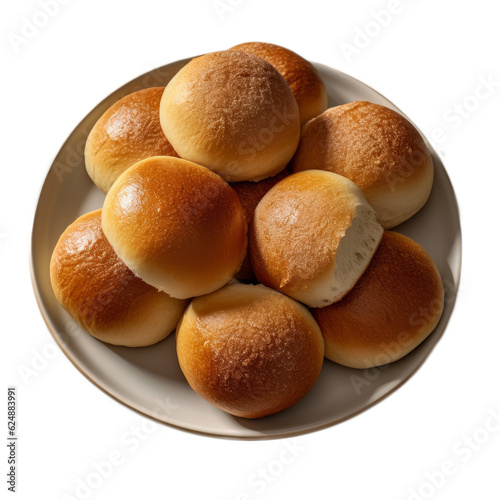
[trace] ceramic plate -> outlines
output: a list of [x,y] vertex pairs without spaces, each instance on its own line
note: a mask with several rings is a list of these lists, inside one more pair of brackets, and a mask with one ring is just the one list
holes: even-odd
[[[461,267],[461,239],[458,209],[452,186],[441,161],[429,144],[435,167],[435,181],[429,201],[421,211],[395,230],[413,238],[427,250],[438,266],[446,289],[446,303],[441,321],[433,333],[414,351],[398,362],[370,370],[348,369],[327,360],[313,389],[296,405],[276,415],[254,420],[233,417],[212,406],[190,389],[176,360],[174,335],[151,347],[137,348],[116,347],[100,342],[81,330],[58,304],[50,286],[49,263],[54,246],[64,229],[80,215],[103,206],[104,195],[93,185],[85,170],[83,153],[86,138],[93,125],[105,110],[123,96],[141,88],[166,85],[179,69],[187,63],[187,59],[170,64],[147,73],[124,85],[94,108],[73,131],[61,148],[48,172],[41,191],[36,211],[32,236],[32,275],[35,292],[43,316],[56,342],[75,366],[95,385],[120,402],[151,418],[185,430],[219,436],[250,439],[284,437],[312,431],[331,425],[357,414],[393,391],[413,374],[429,354],[445,330],[454,305]],[[368,86],[345,74],[320,64],[315,64],[325,83],[331,106],[358,100],[365,100],[384,105],[399,111],[392,103]]]

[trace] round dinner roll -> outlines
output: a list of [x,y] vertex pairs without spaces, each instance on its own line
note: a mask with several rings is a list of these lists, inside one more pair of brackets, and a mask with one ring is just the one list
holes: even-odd
[[236,50],[254,55],[267,61],[274,66],[287,82],[291,88],[298,104],[301,124],[305,123],[309,120],[320,114],[327,109],[327,93],[324,83],[315,67],[308,61],[296,53],[290,50],[280,46],[268,43],[256,42],[249,42],[235,46],[230,50]]
[[341,299],[354,285],[368,265],[381,239],[383,230],[376,220],[375,214],[358,187],[346,178],[326,171],[311,170],[288,176],[273,187],[263,198],[256,209],[250,231],[249,249],[253,271],[259,281],[288,295],[311,307],[323,307]]
[[187,301],[175,299],[157,290],[135,276],[118,257],[105,237],[101,227],[101,209],[81,216],[67,228],[61,236],[53,252],[50,264],[50,278],[52,287],[57,300],[79,325],[95,338],[110,344],[134,347],[152,345],[167,337],[175,328],[179,319],[187,304]]
[[285,167],[292,157],[297,147],[300,135],[300,123],[298,107],[290,87],[274,67],[264,60],[249,54],[231,50],[208,54],[194,59],[181,69],[168,84],[162,98],[160,108],[161,125],[166,136],[181,157],[207,167],[220,175],[227,181],[256,181],[275,175]]
[[300,143],[293,161],[293,170],[297,172],[313,168],[330,171],[347,177],[360,187],[368,201],[375,210],[379,223],[386,229],[396,226],[414,215],[426,203],[432,188],[434,171],[432,159],[423,139],[415,127],[405,118],[398,113],[386,107],[368,102],[358,101],[331,108],[309,122],[304,126]]
[[176,336],[178,360],[183,373],[193,390],[216,407],[235,416],[250,418],[264,417],[286,409],[301,399],[311,389],[319,374],[323,363],[324,349],[321,331],[310,313],[305,307],[282,294],[265,286],[233,283],[211,294],[193,299],[178,325]]
[[174,297],[183,299],[212,292],[229,282],[239,270],[246,252],[247,240],[247,229],[244,213],[237,195],[223,179],[206,168],[178,158],[170,157],[154,157],[139,162],[122,174],[107,194],[103,207],[102,222],[104,233],[118,255],[133,272],[147,283]]
[[[281,180],[290,174],[286,169],[276,175],[258,182],[246,181],[229,183],[236,193],[242,205],[248,227],[250,227],[255,209],[262,198],[271,188]],[[235,278],[245,280],[253,280],[255,277],[251,265],[248,253],[247,253],[240,269]]]
[[134,92],[122,98],[114,104],[101,116],[92,129],[87,139],[85,147],[85,161],[86,169],[90,177],[100,190],[106,193],[118,177],[128,168],[139,161],[152,156],[178,156],[172,146],[163,133],[159,118],[159,107],[164,87],[153,87]]
[[329,359],[345,366],[356,368],[368,368],[382,365],[398,360],[414,349],[434,330],[442,314],[444,305],[444,290],[438,269],[426,251],[412,239],[394,232],[386,231],[379,246],[368,268],[355,286],[343,300],[328,307],[313,310],[313,314],[321,328],[325,341],[325,356]]

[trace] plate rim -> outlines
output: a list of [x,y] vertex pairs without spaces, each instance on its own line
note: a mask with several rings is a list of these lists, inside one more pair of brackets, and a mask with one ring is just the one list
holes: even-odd
[[186,427],[155,417],[142,409],[127,402],[115,395],[96,379],[91,377],[80,365],[66,345],[59,338],[43,303],[43,299],[35,275],[34,253],[36,224],[39,215],[40,201],[51,170],[57,157],[74,133],[78,131],[85,120],[91,114],[107,100],[131,83],[168,66],[186,64],[197,56],[180,59],[152,69],[128,81],[99,101],[78,123],[67,136],[55,155],[46,172],[37,196],[31,229],[29,259],[29,263],[31,283],[38,308],[50,334],[58,346],[75,368],[90,382],[108,396],[127,408],[152,421],[171,428],[196,435],[221,439],[253,441],[283,439],[314,433],[340,424],[355,417],[383,401],[404,385],[411,378],[416,374],[433,351],[448,326],[455,309],[457,298],[460,292],[460,285],[463,261],[463,242],[460,209],[453,185],[441,157],[419,128],[406,116],[403,111],[390,100],[371,86],[352,76],[342,71],[322,63],[310,61],[316,69],[322,67],[331,72],[337,73],[369,89],[389,103],[411,122],[417,129],[430,149],[431,155],[439,160],[453,196],[457,213],[457,244],[459,252],[456,258],[456,269],[454,269],[455,286],[453,299],[449,304],[450,310],[440,336],[429,352],[419,359],[415,367],[389,390],[364,406],[340,418],[310,426],[303,425],[298,429],[281,433],[265,434],[258,430],[246,428],[246,432],[253,432],[249,435],[225,434],[192,427]]

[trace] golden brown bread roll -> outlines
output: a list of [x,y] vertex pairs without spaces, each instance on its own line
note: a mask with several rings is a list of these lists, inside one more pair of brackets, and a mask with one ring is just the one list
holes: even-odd
[[433,182],[433,164],[431,156],[421,135],[409,121],[398,113],[386,107],[368,102],[355,102],[331,108],[309,122],[303,127],[301,140],[293,162],[293,170],[297,172],[313,168],[325,170],[345,176],[358,185],[377,214],[378,221],[386,229],[397,225],[414,215],[426,202],[430,194]]
[[[264,195],[276,184],[290,174],[286,169],[276,175],[258,182],[246,181],[230,183],[231,186],[235,191],[242,205],[248,227],[250,227],[254,212],[258,204]],[[236,277],[236,278],[246,280],[253,280],[255,277],[251,265],[248,252]]]
[[101,226],[101,209],[81,216],[63,232],[53,252],[50,265],[50,277],[53,290],[58,301],[80,326],[97,339],[112,344],[134,347],[151,345],[165,338],[174,330],[187,302],[172,298],[147,284],[133,274],[118,257],[103,234]]
[[90,177],[100,190],[106,193],[118,177],[128,168],[139,161],[154,156],[178,156],[162,131],[159,119],[159,107],[164,87],[153,87],[134,92],[124,97],[111,106],[98,120],[88,136],[85,148],[85,163],[87,171]]
[[249,418],[263,417],[283,410],[297,402],[311,389],[321,370],[324,353],[323,340],[318,326],[309,312],[304,306],[276,291],[261,285],[248,285],[236,283],[228,285],[214,293],[193,299],[179,323],[176,336],[178,359],[182,370],[189,384],[198,394],[217,407],[233,415]]
[[300,122],[297,104],[289,86],[272,65],[255,56],[236,51],[225,51],[208,54],[194,59],[181,69],[168,84],[161,100],[160,111],[161,125],[166,136],[181,157],[207,167],[220,175],[227,181],[259,180],[275,175],[285,167],[295,152],[300,135]]
[[139,162],[122,174],[107,194],[103,207],[102,222],[104,233],[118,255],[135,274],[151,285],[177,298],[187,298],[211,292],[226,284],[239,270],[246,252],[247,228],[243,210],[236,194],[223,179],[206,168],[178,158],[170,157],[154,157]]
[[341,299],[354,285],[366,268],[380,241],[383,230],[376,220],[374,211],[366,201],[360,189],[346,178],[326,171],[311,170],[291,175],[278,183],[265,195],[257,207],[249,233],[249,249],[253,271],[259,281],[288,295],[312,307],[323,307]]
[[355,286],[341,301],[324,308],[312,310],[313,314],[321,328],[325,341],[325,356],[329,359],[343,365],[355,368],[369,368],[398,360],[418,346],[435,328],[442,314],[444,303],[444,291],[439,272],[428,253],[419,244],[405,236],[387,230],[368,268]]
[[236,46],[230,49],[252,54],[265,60],[274,66],[287,82],[291,88],[298,104],[301,124],[305,123],[309,120],[320,114],[327,109],[327,95],[325,86],[318,72],[311,63],[294,52],[290,50],[280,46],[268,43],[258,42],[248,42]]

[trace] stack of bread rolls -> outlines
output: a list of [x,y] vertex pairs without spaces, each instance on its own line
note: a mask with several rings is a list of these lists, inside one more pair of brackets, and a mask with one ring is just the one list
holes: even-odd
[[90,178],[106,195],[102,209],[81,216],[65,230],[54,249],[50,267],[51,282],[57,300],[84,330],[103,342],[131,347],[148,346],[165,339],[175,328],[178,362],[190,386],[211,404],[237,417],[256,418],[280,412],[298,401],[311,389],[320,373],[324,358],[352,368],[367,368],[396,361],[418,346],[435,328],[443,311],[444,299],[440,275],[430,256],[416,241],[389,230],[415,214],[427,202],[433,183],[433,162],[423,139],[410,122],[390,108],[367,102],[355,102],[328,108],[325,85],[313,65],[289,49],[266,43],[245,43],[224,51],[212,53],[191,60],[165,86],[143,89],[120,99],[98,119],[88,137],[85,152],[85,165]]

